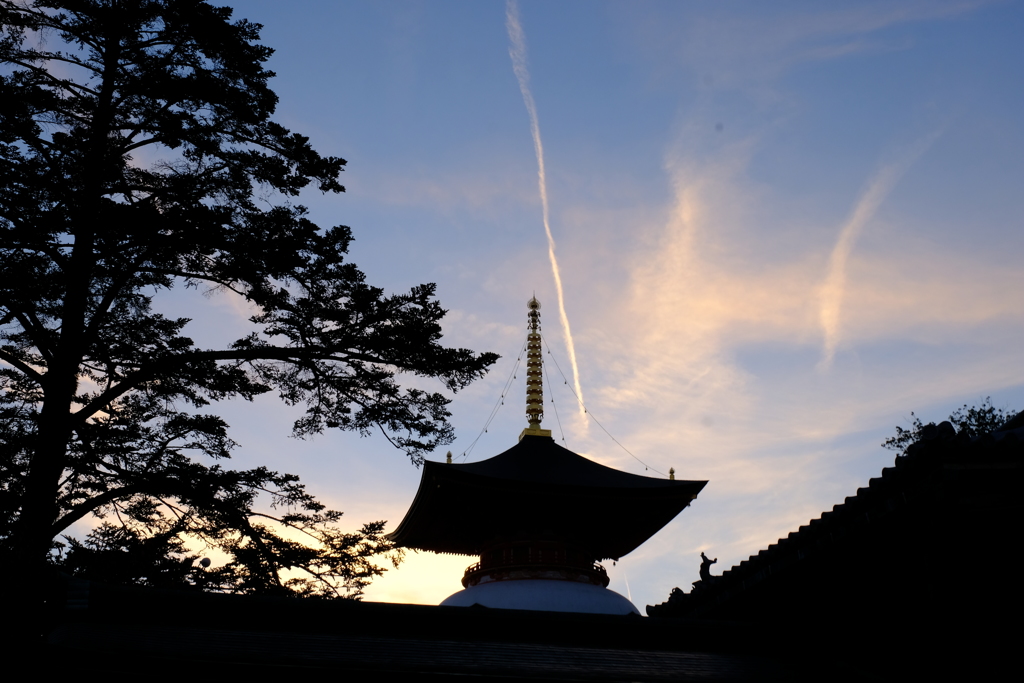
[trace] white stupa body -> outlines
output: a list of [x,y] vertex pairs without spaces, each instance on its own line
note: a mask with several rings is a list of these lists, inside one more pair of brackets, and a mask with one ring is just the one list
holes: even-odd
[[620,594],[601,586],[575,581],[544,579],[519,579],[484,582],[456,592],[441,602],[441,606],[480,606],[492,608],[624,615],[629,614],[640,614],[636,607],[625,597]]

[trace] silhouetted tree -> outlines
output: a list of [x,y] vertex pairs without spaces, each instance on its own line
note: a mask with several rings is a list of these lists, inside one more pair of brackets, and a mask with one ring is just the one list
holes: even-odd
[[[991,397],[986,397],[980,406],[969,406],[965,404],[953,412],[948,419],[958,433],[965,433],[969,438],[993,432],[1010,420],[1016,413],[1012,411],[994,407],[991,402]],[[923,438],[926,426],[915,413],[911,412],[911,428],[896,427],[896,435],[883,442],[882,447],[904,453],[909,446]]]
[[[399,386],[396,376],[403,373],[439,380],[452,393],[482,375],[497,356],[441,346],[439,322],[444,314],[429,284],[395,296],[370,286],[345,256],[352,234],[344,225],[322,230],[290,199],[307,186],[337,194],[344,159],[319,156],[306,139],[271,120],[277,100],[264,65],[272,50],[257,43],[259,25],[230,19],[231,11],[196,0],[0,0],[0,476],[0,541],[7,567],[23,573],[52,556],[76,572],[156,585],[203,585],[233,590],[336,595],[355,594],[379,570],[369,558],[390,548],[378,522],[346,534],[336,526],[340,513],[327,510],[308,494],[295,477],[261,468],[236,472],[220,466],[235,446],[222,419],[201,409],[212,402],[276,391],[285,403],[306,406],[293,431],[299,438],[333,428],[368,434],[379,429],[414,460],[453,437],[444,394]],[[184,333],[189,319],[163,316],[153,296],[175,286],[236,293],[254,307],[250,330],[225,348],[201,349]],[[209,571],[196,570],[182,538],[198,538],[228,558]],[[54,542],[73,523],[92,514],[107,520],[84,541]]]

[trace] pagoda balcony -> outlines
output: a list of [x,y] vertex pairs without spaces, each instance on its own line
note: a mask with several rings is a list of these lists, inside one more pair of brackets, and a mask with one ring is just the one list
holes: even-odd
[[465,588],[492,581],[531,579],[565,580],[588,583],[604,587],[608,586],[609,578],[604,567],[583,552],[561,546],[530,544],[519,544],[495,548],[484,552],[480,561],[467,568],[461,583]]

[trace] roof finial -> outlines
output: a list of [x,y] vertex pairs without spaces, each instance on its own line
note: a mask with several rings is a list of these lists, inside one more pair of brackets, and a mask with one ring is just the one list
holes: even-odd
[[528,426],[520,436],[520,440],[525,435],[550,436],[552,432],[541,428],[541,422],[543,418],[542,357],[542,342],[540,334],[540,303],[534,295],[528,303],[527,370],[526,413],[528,420]]
[[534,295],[528,303],[527,372],[527,407],[526,412],[530,429],[539,429],[543,418],[542,360],[542,353],[540,332],[540,303]]

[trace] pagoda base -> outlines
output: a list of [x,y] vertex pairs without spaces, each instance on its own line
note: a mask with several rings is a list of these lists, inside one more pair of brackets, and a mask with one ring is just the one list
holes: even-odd
[[541,611],[628,615],[632,614],[641,615],[636,607],[625,597],[604,587],[585,582],[542,579],[523,579],[494,581],[478,584],[457,592],[443,601],[440,606],[456,606],[467,607],[477,605],[490,608]]

